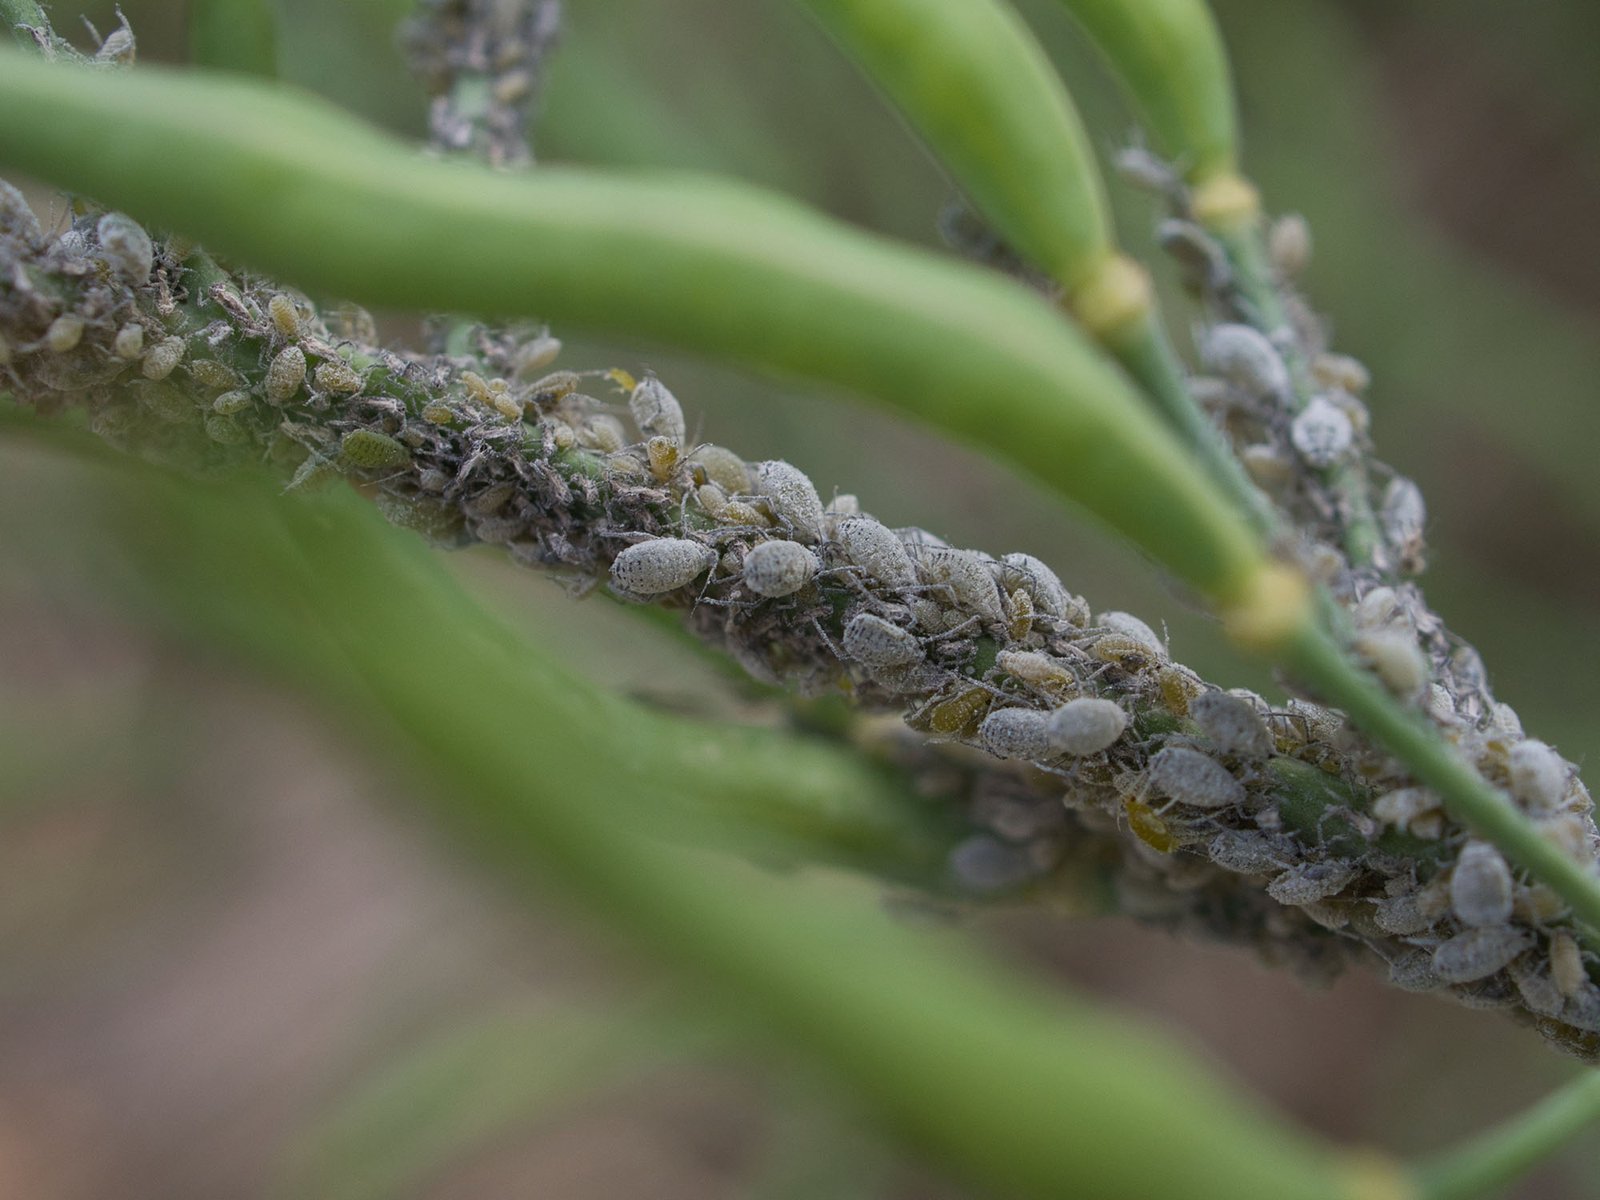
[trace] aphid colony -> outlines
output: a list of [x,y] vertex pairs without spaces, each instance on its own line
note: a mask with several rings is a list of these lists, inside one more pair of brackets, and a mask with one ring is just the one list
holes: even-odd
[[[173,242],[145,247],[127,218],[87,215],[51,240],[10,190],[0,191],[0,376],[17,398],[47,412],[82,404],[99,434],[148,456],[204,472],[264,460],[278,464],[295,490],[343,474],[370,492],[386,517],[446,545],[488,542],[584,591],[603,585],[620,598],[686,609],[691,626],[762,679],[808,693],[842,689],[863,708],[904,719],[884,751],[964,807],[974,830],[950,855],[953,882],[973,895],[1048,889],[1093,872],[1120,912],[1254,946],[1266,958],[1323,978],[1353,957],[1380,956],[1397,984],[1515,1010],[1574,1052],[1600,1054],[1600,993],[1558,902],[1444,817],[1436,798],[1347,730],[1339,714],[1297,700],[1277,709],[1252,692],[1217,690],[1171,658],[1164,638],[1131,613],[1094,612],[1038,558],[954,548],[922,529],[885,527],[848,494],[824,499],[800,468],[783,461],[747,463],[729,449],[693,441],[680,402],[657,378],[547,370],[560,345],[543,330],[440,325],[433,355],[401,354],[377,347],[370,318],[355,308],[318,313],[303,299],[244,276],[228,276]],[[1554,749],[1523,737],[1514,713],[1492,699],[1477,655],[1445,632],[1412,585],[1357,572],[1350,587],[1352,634],[1390,684],[1416,700],[1575,857],[1593,863],[1598,839],[1582,784]],[[1286,385],[1251,337],[1229,332],[1207,345],[1215,369],[1267,396]],[[1420,506],[1390,483],[1405,529],[1420,531]]]

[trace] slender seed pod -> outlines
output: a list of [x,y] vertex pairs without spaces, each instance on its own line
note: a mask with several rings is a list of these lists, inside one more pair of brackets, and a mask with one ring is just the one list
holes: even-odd
[[1124,85],[1163,151],[1181,164],[1187,181],[1197,185],[1236,171],[1238,155],[1237,114],[1229,66],[1220,32],[1204,0],[1060,0],[1083,27]]
[[1071,99],[1030,30],[1009,5],[999,0],[802,0],[806,7],[899,108],[982,214],[1011,246],[1072,292],[1114,252],[1103,183],[1091,143]]

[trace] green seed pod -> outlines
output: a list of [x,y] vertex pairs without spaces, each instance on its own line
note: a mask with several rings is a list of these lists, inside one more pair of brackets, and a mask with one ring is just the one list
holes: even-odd
[[1008,5],[998,0],[803,0],[815,17],[901,110],[984,216],[1016,249],[1072,292],[1114,251],[1102,179],[1089,140],[1068,93],[1028,28]]
[[1196,185],[1236,172],[1238,155],[1237,117],[1231,76],[1222,37],[1204,0],[1060,0],[1082,26],[1123,83],[1163,151],[1178,161],[1188,182]]
[[389,468],[401,466],[410,461],[410,452],[402,443],[387,435],[369,429],[355,429],[343,435],[340,446],[340,461],[346,465],[359,468]]
[[306,359],[299,347],[291,345],[282,350],[273,360],[268,370],[265,387],[266,397],[269,403],[281,406],[291,400],[304,382],[306,371]]

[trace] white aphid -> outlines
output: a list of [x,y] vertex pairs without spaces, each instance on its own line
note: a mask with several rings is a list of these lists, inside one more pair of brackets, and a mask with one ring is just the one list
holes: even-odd
[[1141,644],[1159,659],[1167,659],[1168,653],[1165,642],[1145,621],[1130,613],[1114,610],[1101,613],[1096,621],[1098,625]]
[[1380,522],[1386,541],[1404,562],[1415,564],[1421,558],[1426,520],[1426,505],[1420,490],[1415,483],[1405,477],[1395,477],[1386,487],[1380,508]]
[[894,588],[909,588],[917,583],[916,568],[905,546],[895,533],[871,517],[859,516],[844,519],[837,525],[836,536],[846,559],[886,586]]
[[1348,355],[1331,352],[1325,352],[1316,356],[1311,365],[1312,374],[1322,383],[1349,393],[1358,395],[1367,389],[1371,382],[1370,372],[1360,360]]
[[1357,872],[1353,864],[1338,859],[1324,862],[1305,863],[1293,866],[1276,877],[1267,887],[1268,894],[1281,903],[1289,905],[1303,905],[1315,903],[1337,894],[1353,880]]
[[874,614],[858,613],[846,624],[843,635],[844,648],[851,657],[872,667],[888,667],[907,666],[922,660],[924,651],[918,638],[908,630]]
[[1558,753],[1544,741],[1529,739],[1520,742],[1509,751],[1508,770],[1512,792],[1516,799],[1534,811],[1550,811],[1559,807],[1565,795],[1568,779],[1568,766]]
[[19,189],[0,179],[0,231],[14,234],[25,240],[33,240],[42,237],[42,228],[35,213]]
[[1561,1015],[1568,999],[1561,991],[1552,978],[1526,957],[1522,957],[1510,964],[1509,972],[1528,1008],[1536,1014],[1553,1017]]
[[1440,799],[1431,789],[1420,787],[1406,787],[1389,791],[1376,799],[1372,806],[1372,812],[1379,820],[1400,830],[1420,837],[1437,838],[1441,832]]
[[1402,955],[1390,963],[1389,979],[1392,985],[1409,992],[1426,992],[1438,989],[1444,983],[1435,968],[1432,956],[1427,951],[1417,950]]
[[611,566],[610,575],[613,582],[622,591],[636,595],[647,596],[669,592],[689,584],[713,565],[717,557],[716,552],[694,540],[675,538],[659,538],[630,545],[618,555]]
[[1095,697],[1078,697],[1050,713],[1052,736],[1063,752],[1078,756],[1096,754],[1108,748],[1118,740],[1126,729],[1128,721],[1126,712],[1113,701]]
[[1292,459],[1277,446],[1267,443],[1245,445],[1239,452],[1241,463],[1256,484],[1270,491],[1281,487],[1294,478],[1294,465]]
[[935,534],[919,527],[894,527],[893,532],[914,554],[925,548],[949,548],[949,543]]
[[810,549],[796,542],[773,538],[758,544],[745,555],[742,568],[743,581],[750,590],[762,596],[775,598],[789,595],[798,590],[813,578],[818,566],[816,557]]
[[689,456],[691,464],[699,465],[709,480],[730,495],[745,494],[749,489],[751,481],[749,467],[736,453],[724,447],[712,444],[702,444]]
[[1287,367],[1279,353],[1266,336],[1250,326],[1238,324],[1220,324],[1209,329],[1201,337],[1200,349],[1203,362],[1207,367],[1254,396],[1281,399],[1289,394],[1291,384]]
[[144,327],[131,322],[120,327],[113,340],[112,352],[115,357],[130,362],[141,357],[144,345]]
[[655,376],[647,376],[635,386],[629,398],[629,407],[637,427],[645,437],[660,436],[672,438],[681,443],[686,435],[686,424],[682,408],[675,396]]
[[1005,555],[1000,561],[999,581],[1008,593],[1021,589],[1030,597],[1039,612],[1061,619],[1070,619],[1075,608],[1070,595],[1056,574],[1041,560],[1027,553],[1016,552]]
[[1492,975],[1505,967],[1532,943],[1532,936],[1526,932],[1509,926],[1490,926],[1468,930],[1440,944],[1433,950],[1432,965],[1439,977],[1447,983],[1467,983]]
[[1075,677],[1063,663],[1049,655],[1036,651],[1000,651],[996,656],[995,665],[998,670],[1028,684],[1045,687],[1071,682]]
[[1006,616],[998,587],[985,559],[974,551],[934,547],[922,550],[918,555],[922,580],[928,584],[947,587],[956,606],[989,622],[1002,622]]
[[1022,707],[997,709],[984,719],[980,728],[980,736],[986,749],[995,756],[1004,759],[1041,760],[1057,757],[1062,751],[1054,734],[1049,713]]
[[1221,692],[1208,691],[1188,702],[1188,714],[1220,753],[1247,758],[1265,758],[1273,753],[1274,741],[1261,714],[1250,701]]
[[1430,680],[1430,668],[1414,635],[1406,629],[1386,628],[1358,634],[1352,644],[1355,651],[1364,659],[1387,688],[1396,695],[1408,699],[1417,695]]
[[85,320],[75,313],[68,313],[55,318],[47,328],[43,339],[46,346],[51,352],[64,354],[76,348],[80,342],[85,328]]
[[1487,842],[1469,841],[1460,852],[1450,879],[1450,902],[1455,915],[1466,925],[1476,927],[1503,925],[1511,918],[1513,903],[1513,881],[1509,867],[1498,851]]
[[1549,959],[1551,978],[1564,997],[1569,998],[1576,995],[1588,981],[1588,976],[1578,944],[1573,936],[1563,929],[1551,935],[1549,950]]
[[1274,221],[1268,230],[1268,252],[1273,263],[1284,276],[1293,277],[1303,272],[1309,264],[1312,256],[1312,235],[1308,221],[1301,214],[1285,214]]
[[1600,989],[1593,984],[1585,982],[1567,1001],[1563,1009],[1562,1018],[1566,1023],[1586,1032],[1600,1032]]
[[1167,746],[1152,757],[1146,778],[1148,784],[1159,794],[1191,807],[1212,809],[1241,804],[1245,798],[1244,786],[1218,762],[1201,752],[1187,747]]
[[[141,369],[144,376],[153,381],[161,381],[171,375],[178,365],[187,349],[183,337],[169,336],[156,343],[145,352]],[[270,395],[271,376],[269,372],[268,386]]]
[[1393,935],[1404,936],[1421,933],[1432,927],[1441,915],[1423,893],[1412,892],[1374,902],[1374,920],[1380,929]]
[[1290,440],[1301,458],[1309,465],[1318,469],[1330,467],[1348,452],[1354,440],[1354,427],[1348,412],[1325,396],[1317,395],[1291,423]]
[[1292,844],[1285,838],[1260,831],[1248,830],[1224,830],[1213,838],[1207,848],[1207,857],[1218,866],[1238,874],[1257,874],[1281,870],[1289,866],[1293,853]]
[[1354,615],[1355,624],[1363,630],[1378,630],[1407,619],[1407,614],[1394,587],[1380,586],[1371,589],[1358,602]]
[[151,239],[142,226],[124,214],[113,212],[102,216],[97,225],[97,236],[101,255],[111,269],[135,286],[142,286],[149,282],[154,264],[154,247]]
[[782,460],[759,462],[754,467],[754,493],[766,499],[774,517],[786,525],[797,540],[813,543],[821,541],[823,532],[823,510],[819,495],[810,479],[796,467]]

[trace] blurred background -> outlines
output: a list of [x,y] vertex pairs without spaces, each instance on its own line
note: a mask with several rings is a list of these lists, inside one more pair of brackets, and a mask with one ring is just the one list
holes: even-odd
[[[0,1049],[0,1200],[248,1196],[960,1196],[925,1169],[886,1153],[821,1083],[681,1032],[651,1036],[664,984],[552,898],[538,910],[503,894],[393,803],[403,785],[332,738],[308,703],[152,630],[86,568],[104,548],[73,486],[77,464],[33,445],[0,446]],[[1519,5],[1480,0],[1218,0],[1243,96],[1248,168],[1273,210],[1305,213],[1317,238],[1306,290],[1334,327],[1336,347],[1367,362],[1379,455],[1419,481],[1431,505],[1429,596],[1455,628],[1483,649],[1500,696],[1520,708],[1527,728],[1582,764],[1599,745],[1600,464],[1600,8],[1585,0]],[[793,194],[850,221],[928,245],[950,188],[896,119],[787,0],[567,0],[567,35],[552,68],[536,149],[543,159],[721,171]],[[972,931],[1026,969],[1161,1023],[1270,1102],[1321,1134],[1413,1152],[1444,1145],[1518,1110],[1574,1069],[1510,1023],[1351,977],[1317,993],[1229,948],[1186,945],[1127,923],[1014,912],[986,917]],[[892,524],[920,523],[959,545],[1040,555],[1094,603],[1167,620],[1175,654],[1220,683],[1273,686],[1234,658],[1138,558],[989,462],[846,399],[559,329],[565,367],[654,367],[683,400],[701,434],[752,459],[783,456]],[[483,552],[451,560],[481,596],[584,669],[654,697],[714,692],[703,666],[608,603],[582,603]],[[284,74],[397,130],[420,133],[423,107],[391,44],[402,0],[285,0]],[[1134,121],[1051,0],[1023,0],[1107,154],[1130,138]],[[1589,1136],[1520,1186],[1525,1198],[1596,1196],[1600,1140]],[[124,0],[145,60],[182,60],[181,5]],[[1151,201],[1112,182],[1123,238],[1147,252]],[[81,5],[103,31],[116,23],[109,2]],[[63,206],[35,188],[41,214]],[[70,31],[76,5],[52,9]]]

